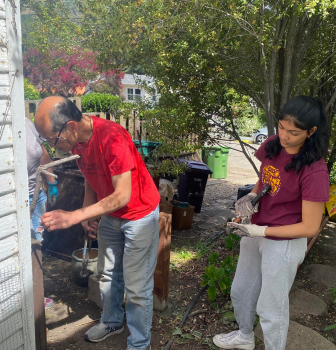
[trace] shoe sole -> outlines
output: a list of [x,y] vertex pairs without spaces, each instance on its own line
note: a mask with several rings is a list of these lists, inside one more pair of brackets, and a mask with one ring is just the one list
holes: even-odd
[[102,338],[101,338],[97,340],[89,339],[89,338],[86,334],[85,336],[85,340],[86,340],[90,342],[96,343],[100,342],[104,340],[110,336],[119,334],[123,332],[124,331],[124,327],[122,327],[122,328],[113,332],[108,333],[107,335]]
[[251,344],[247,344],[243,345],[244,344],[238,345],[223,345],[218,341],[214,338],[213,341],[214,344],[218,347],[222,349],[235,349],[250,350],[254,350],[255,348],[255,343]]

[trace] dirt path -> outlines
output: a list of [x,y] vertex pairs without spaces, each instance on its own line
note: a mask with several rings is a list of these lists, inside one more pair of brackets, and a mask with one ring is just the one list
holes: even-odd
[[[45,256],[43,261],[44,269],[44,275],[45,295],[54,299],[55,304],[53,308],[46,311],[48,334],[48,349],[52,350],[77,349],[97,349],[97,344],[88,343],[84,339],[85,332],[94,324],[93,320],[99,320],[101,311],[96,305],[88,300],[87,293],[87,288],[78,286],[73,281],[70,263],[50,256]],[[189,303],[200,290],[201,277],[208,262],[207,258],[211,251],[217,250],[221,254],[228,254],[221,247],[224,243],[220,240],[216,241],[216,248],[206,248],[195,243],[205,239],[216,229],[206,231],[198,228],[197,219],[192,228],[192,230],[172,231],[172,253],[170,277],[170,301],[168,310],[161,313],[155,312],[153,317],[152,338],[152,349],[158,350],[163,349],[165,345],[171,338],[173,332],[178,325]],[[221,325],[221,314],[210,308],[206,293],[194,307],[193,311],[202,311],[193,317],[189,317],[184,326],[182,335],[176,339],[171,349],[205,349],[214,348],[211,339],[215,333],[231,330],[230,325]],[[214,200],[220,198],[229,198],[236,193],[237,186],[226,182],[219,185],[209,186],[203,204],[205,209],[211,206]],[[99,345],[99,349],[107,349],[122,350],[126,349],[126,342],[128,334],[127,328],[124,333],[107,339]],[[225,305],[227,297],[221,300],[221,308]],[[206,210],[204,214],[210,214]]]
[[[222,313],[228,310],[228,296],[217,298],[218,308],[211,309],[206,293],[191,311],[197,313],[188,318],[182,330],[176,329],[188,305],[200,289],[201,278],[208,263],[207,257],[214,251],[225,258],[228,254],[222,238],[216,240],[212,246],[208,247],[196,242],[203,242],[214,233],[223,228],[223,223],[220,213],[227,213],[230,206],[231,197],[237,193],[239,177],[236,182],[222,181],[218,184],[207,187],[206,193],[201,214],[195,215],[192,230],[172,231],[172,240],[170,278],[170,296],[168,309],[162,313],[154,312],[152,332],[152,350],[163,350],[168,341],[174,336],[175,340],[171,350],[196,350],[217,349],[212,343],[212,337],[218,333],[232,331],[237,325],[222,319]],[[84,338],[85,332],[100,318],[101,310],[93,303],[88,300],[87,293],[87,288],[78,286],[72,280],[71,263],[48,256],[44,256],[44,269],[45,295],[54,299],[56,305],[51,309],[46,311],[48,334],[48,350],[55,350],[109,349],[118,350],[125,350],[128,333],[127,326],[123,334],[108,338],[98,345],[86,342]],[[330,293],[324,288],[317,284],[312,283],[304,268],[308,265],[313,263],[328,264],[335,267],[336,225],[330,224],[312,249],[308,257],[298,271],[296,282],[301,288],[330,300]],[[328,315],[321,317],[302,316],[298,322],[316,331],[336,345],[336,330],[326,332],[322,329],[336,321],[336,304],[330,304]],[[263,343],[257,340],[256,350],[264,349]],[[201,224],[206,221],[215,223],[204,229]],[[221,220],[216,221],[216,214]],[[213,213],[216,208],[218,214]]]

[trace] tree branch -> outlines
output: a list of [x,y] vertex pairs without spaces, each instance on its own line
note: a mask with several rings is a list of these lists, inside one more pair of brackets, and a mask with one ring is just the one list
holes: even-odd
[[305,86],[308,82],[316,73],[330,58],[336,54],[336,51],[334,51],[324,60],[317,66],[309,76],[300,86],[299,90],[297,92],[298,96],[304,88]]
[[335,89],[330,99],[325,108],[325,113],[328,114],[329,110],[333,104],[336,100],[336,89]]
[[291,68],[293,55],[294,51],[295,35],[297,22],[297,18],[296,16],[292,16],[292,17],[289,30],[287,34],[287,45],[285,55],[284,69],[282,85],[282,92],[281,97],[280,108],[282,108],[288,99],[290,95]]

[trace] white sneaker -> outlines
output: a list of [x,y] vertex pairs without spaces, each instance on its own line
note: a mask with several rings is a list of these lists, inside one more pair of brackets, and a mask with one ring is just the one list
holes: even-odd
[[254,332],[252,338],[247,340],[248,339],[243,338],[239,331],[234,331],[232,332],[227,334],[223,334],[215,335],[213,339],[213,343],[218,347],[224,349],[238,349],[251,350],[255,349]]

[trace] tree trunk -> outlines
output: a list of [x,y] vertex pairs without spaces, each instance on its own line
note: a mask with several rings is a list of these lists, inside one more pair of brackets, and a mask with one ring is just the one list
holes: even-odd
[[281,97],[280,108],[281,109],[290,97],[291,91],[291,75],[292,61],[294,49],[295,37],[296,31],[297,17],[293,16],[291,19],[290,27],[288,31],[286,41],[287,45],[285,49],[283,78],[282,83]]

